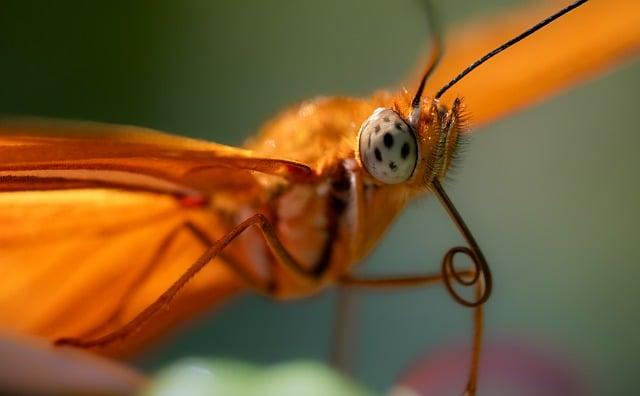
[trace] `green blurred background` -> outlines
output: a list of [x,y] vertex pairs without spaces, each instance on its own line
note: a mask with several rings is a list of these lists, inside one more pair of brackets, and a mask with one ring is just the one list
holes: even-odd
[[[209,1],[1,1],[0,6],[0,112],[132,124],[238,145],[272,115],[299,100],[320,95],[366,95],[375,89],[398,86],[424,55],[427,30],[424,11],[416,1]],[[517,338],[557,348],[576,362],[594,394],[627,395],[636,392],[640,350],[640,311],[636,298],[640,297],[640,241],[636,224],[640,219],[640,139],[636,108],[640,100],[640,66],[637,61],[534,108],[478,131],[448,192],[482,245],[495,273],[495,292],[487,307],[488,338]],[[180,357],[190,355],[231,357],[266,363],[298,358],[328,359],[336,293],[330,290],[314,299],[279,304],[252,296],[241,297],[219,312],[206,315],[189,324],[134,362],[145,370],[154,370]],[[387,389],[418,353],[451,343],[468,341],[471,329],[470,312],[454,303],[441,286],[426,290],[380,294],[357,292],[357,377],[373,389]],[[409,208],[362,270],[371,273],[436,269],[445,250],[461,240],[435,199],[424,199]],[[436,2],[445,25],[496,12],[519,1],[441,1]]]

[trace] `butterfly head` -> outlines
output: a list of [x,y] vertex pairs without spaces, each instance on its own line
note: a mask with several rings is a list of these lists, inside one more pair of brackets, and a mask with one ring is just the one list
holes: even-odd
[[[358,134],[358,156],[361,164],[373,179],[382,184],[404,184],[421,189],[428,188],[435,178],[443,178],[456,156],[464,129],[463,117],[460,100],[456,99],[450,110],[436,101],[431,101],[420,107],[420,111],[416,112],[407,106],[395,105],[391,108],[377,108],[363,123]],[[403,107],[408,108],[403,112]]]

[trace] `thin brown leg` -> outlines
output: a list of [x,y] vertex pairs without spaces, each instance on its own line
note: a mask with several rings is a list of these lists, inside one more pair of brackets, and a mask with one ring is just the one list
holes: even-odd
[[[441,273],[415,276],[406,276],[379,278],[360,278],[348,275],[338,280],[343,285],[364,287],[383,288],[383,289],[430,285],[442,282],[451,296],[460,304],[474,309],[474,329],[469,377],[464,395],[471,396],[476,393],[482,334],[483,316],[482,306],[489,298],[492,288],[492,275],[487,262],[477,242],[438,180],[434,178],[431,182],[432,191],[440,201],[461,234],[469,246],[455,246],[446,252],[441,263]],[[472,270],[461,271],[457,269],[454,260],[457,254],[466,255],[471,261],[473,265]],[[457,291],[455,284],[465,287],[476,286],[475,300],[467,300]],[[451,117],[448,121],[453,122]]]
[[86,338],[92,335],[99,334],[115,322],[119,322],[127,302],[131,299],[134,294],[144,282],[156,269],[167,251],[178,235],[181,230],[188,226],[184,222],[171,230],[162,241],[151,259],[130,283],[116,305],[114,310],[107,317],[103,322],[90,329],[78,338]]
[[357,333],[356,308],[356,297],[351,289],[344,287],[338,287],[335,304],[334,323],[331,339],[332,348],[330,358],[331,365],[340,372],[350,377],[354,377],[355,369],[356,339],[355,334]]
[[[403,289],[409,287],[417,287],[431,285],[445,281],[443,273],[409,276],[360,278],[349,275],[342,278],[338,281],[343,285],[350,286],[383,289]],[[474,306],[473,319],[473,329],[470,369],[464,396],[474,396],[476,392],[483,331],[483,309],[482,305]],[[474,279],[476,275],[472,270],[456,272],[447,276],[456,277],[463,280],[468,279]],[[476,287],[476,298],[480,298],[482,294],[482,286],[479,281]]]
[[[74,337],[74,339],[85,339],[93,335],[99,334],[109,327],[115,324],[119,325],[123,313],[127,303],[133,297],[135,293],[144,283],[158,267],[171,245],[182,231],[186,231],[191,235],[206,248],[213,245],[213,241],[206,232],[190,221],[185,221],[172,229],[162,241],[151,259],[130,283],[116,305],[114,310],[107,317],[103,322],[92,328],[79,337]],[[229,265],[246,284],[257,284],[258,280],[253,278],[242,266],[229,264]],[[220,255],[226,263],[233,261],[221,253]]]
[[[127,337],[146,323],[149,319],[169,305],[179,291],[198,273],[210,262],[222,252],[224,248],[253,224],[259,228],[276,259],[275,262],[280,264],[299,282],[309,285],[315,285],[322,274],[315,274],[307,270],[294,260],[281,243],[278,238],[272,225],[263,214],[255,214],[235,227],[220,239],[210,245],[202,255],[164,292],[151,304],[130,321],[120,328],[103,336],[90,340],[80,340],[73,338],[65,338],[55,341],[56,345],[68,345],[87,348],[105,346]],[[229,263],[229,267],[242,277],[249,286],[265,294],[272,295],[273,289],[270,284],[257,281],[251,277],[241,275],[245,272],[238,266]],[[200,231],[197,227],[191,230],[197,235]]]
[[[403,276],[368,277],[359,277],[348,275],[341,277],[338,281],[341,285],[358,287],[382,289],[398,289],[410,287],[419,287],[432,285],[443,282],[443,275],[440,273],[434,273],[434,274]],[[455,274],[461,278],[470,278],[474,276],[474,271],[468,270],[466,271],[459,271]],[[453,277],[455,275],[449,275]]]

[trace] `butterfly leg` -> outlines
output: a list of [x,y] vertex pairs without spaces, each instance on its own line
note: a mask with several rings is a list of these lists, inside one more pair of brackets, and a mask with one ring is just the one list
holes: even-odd
[[[214,244],[214,242],[207,233],[191,221],[186,221],[174,227],[164,238],[150,260],[144,267],[131,281],[120,298],[114,309],[103,322],[85,332],[82,336],[73,339],[77,342],[80,339],[85,339],[91,336],[102,332],[115,324],[119,324],[127,304],[144,283],[158,267],[169,249],[181,232],[187,232],[191,235],[206,248]],[[252,283],[252,276],[242,266],[229,264],[229,267],[246,283]],[[221,253],[220,256],[224,260],[225,264],[233,262],[230,258]],[[70,342],[71,338],[66,340]]]
[[[167,307],[181,289],[215,257],[219,257],[226,246],[251,226],[258,227],[275,257],[277,263],[281,264],[296,281],[312,286],[317,284],[322,275],[307,270],[293,258],[279,240],[273,226],[265,216],[258,213],[239,224],[221,238],[212,243],[201,230],[189,222],[188,227],[196,237],[207,243],[208,247],[205,251],[179,278],[152,303],[125,325],[114,331],[98,338],[87,340],[72,338],[64,338],[56,340],[55,345],[67,345],[88,348],[104,346],[127,337],[141,327],[155,314]],[[251,276],[232,262],[222,261],[245,281],[247,285],[257,291],[270,296],[275,296],[275,288],[272,282],[262,282]],[[166,242],[167,247],[173,238]]]
[[[444,282],[444,275],[440,273],[436,274],[431,274],[412,276],[375,277],[367,278],[356,277],[349,275],[345,276],[339,280],[340,284],[350,287],[360,287],[382,289],[403,289],[409,287],[418,287],[432,285],[437,283]],[[471,357],[468,380],[464,396],[472,396],[476,394],[477,381],[482,340],[483,326],[483,305],[481,304],[474,307],[473,318],[473,329]],[[455,275],[451,274],[448,276],[456,276],[462,279],[467,279],[472,280],[475,276],[473,271],[469,270],[467,271],[458,271]],[[480,298],[482,291],[481,285],[478,281],[476,288],[476,298]]]
[[[482,305],[487,301],[492,289],[492,279],[491,272],[484,256],[478,244],[438,180],[436,179],[431,182],[432,191],[439,200],[466,241],[468,246],[455,246],[446,252],[443,259],[441,273],[416,276],[405,276],[381,278],[360,278],[349,275],[344,276],[340,281],[343,285],[352,286],[362,286],[382,288],[395,288],[415,286],[423,286],[441,282],[445,285],[450,295],[460,304],[474,309],[473,322],[474,326],[469,377],[466,389],[465,395],[474,395],[476,390],[482,334],[483,318]],[[463,271],[456,269],[454,259],[457,254],[465,254],[473,264],[472,270]],[[460,295],[453,283],[465,286],[476,286],[475,300],[469,300]]]

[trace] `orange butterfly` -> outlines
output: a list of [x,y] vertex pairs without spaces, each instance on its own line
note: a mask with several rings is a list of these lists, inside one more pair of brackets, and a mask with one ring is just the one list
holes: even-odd
[[[422,102],[421,113],[411,122],[410,95],[378,93],[368,100],[343,98],[312,100],[288,111],[266,125],[258,137],[244,150],[128,127],[84,123],[8,122],[1,124],[0,167],[0,225],[2,288],[0,295],[0,321],[15,329],[53,339],[70,336],[88,339],[117,330],[144,310],[177,280],[191,262],[205,264],[217,253],[212,263],[187,282],[171,303],[172,310],[142,320],[105,341],[106,352],[123,353],[134,349],[174,323],[204,309],[248,285],[265,294],[282,298],[310,294],[333,282],[370,283],[353,278],[348,271],[371,251],[391,222],[409,200],[430,188],[447,200],[437,181],[447,171],[458,132],[462,133],[462,104],[456,105],[450,90],[441,100],[452,108],[431,107],[429,99]],[[585,41],[581,30],[588,20],[611,11],[609,6],[595,2],[576,11],[509,50],[509,55],[495,58],[456,85],[456,91],[465,93],[465,103],[477,123],[486,123],[533,102],[637,51],[640,33],[633,18],[603,18],[602,34]],[[551,12],[547,9],[512,17],[500,25],[470,30],[448,36],[447,55],[426,84],[426,92],[434,92],[475,59]],[[638,7],[632,2],[621,2],[612,8],[617,15],[638,16]],[[414,168],[400,161],[419,154],[420,162]],[[375,134],[377,126],[391,133],[392,140]],[[413,147],[407,139],[413,129],[420,137]],[[388,169],[375,169],[378,158],[385,158]],[[449,141],[431,132],[446,128]],[[437,281],[439,274],[416,278],[420,281]],[[539,59],[551,47],[564,49]],[[484,287],[480,302],[488,297],[488,288]],[[395,111],[374,113],[381,106]],[[245,230],[237,225],[261,225]],[[202,255],[209,246],[220,246]]]

